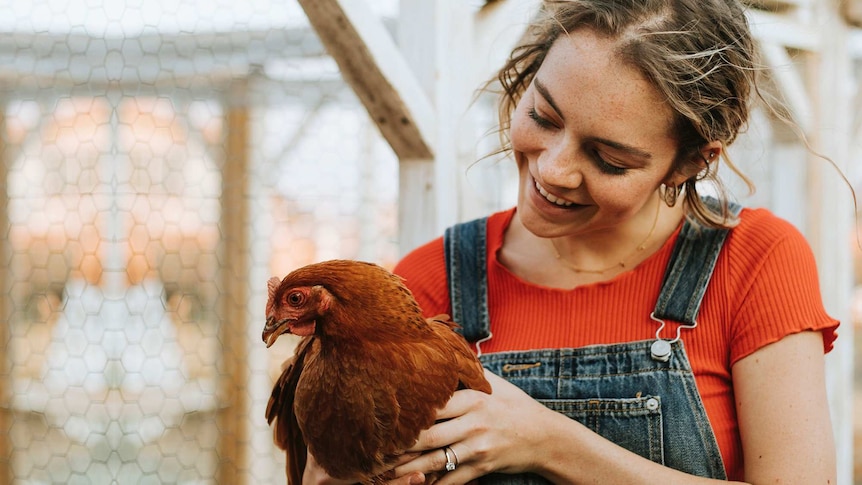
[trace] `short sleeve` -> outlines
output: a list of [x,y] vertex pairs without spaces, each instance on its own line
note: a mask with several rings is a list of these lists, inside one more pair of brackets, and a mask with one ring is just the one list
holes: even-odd
[[[830,351],[837,336],[836,332],[839,322],[828,315],[823,305],[814,255],[802,234],[789,223],[770,214],[766,211],[760,210],[748,215],[759,220],[754,224],[748,224],[733,230],[732,235],[734,248],[731,252],[739,282],[737,299],[738,309],[733,318],[732,331],[731,364],[749,355],[755,351],[788,335],[804,331],[819,331],[823,334],[824,352]],[[740,234],[734,234],[739,228]]]

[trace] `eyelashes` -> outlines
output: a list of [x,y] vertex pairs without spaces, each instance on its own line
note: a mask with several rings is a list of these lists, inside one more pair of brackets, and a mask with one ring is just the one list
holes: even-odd
[[604,173],[612,175],[622,175],[628,172],[626,168],[621,167],[611,164],[606,161],[595,150],[592,152],[594,160],[596,160],[598,168]]
[[[627,172],[627,168],[622,167],[612,164],[607,161],[600,155],[598,150],[592,149],[594,150],[590,150],[590,154],[600,171],[606,174],[613,175],[622,175]],[[558,126],[550,120],[539,115],[534,106],[528,110],[528,117],[541,129],[548,130],[558,129]]]
[[556,128],[555,124],[549,120],[545,118],[540,116],[534,106],[528,110],[528,115],[540,128],[547,129]]

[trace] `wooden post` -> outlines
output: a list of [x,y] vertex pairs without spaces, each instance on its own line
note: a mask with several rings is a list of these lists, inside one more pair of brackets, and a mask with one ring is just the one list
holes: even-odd
[[811,243],[818,265],[822,293],[827,312],[842,322],[835,350],[827,356],[827,382],[833,426],[838,454],[838,483],[853,483],[853,377],[854,331],[851,311],[853,282],[852,245],[856,243],[853,234],[853,206],[849,188],[837,171],[849,175],[852,105],[846,101],[852,99],[851,86],[851,67],[846,26],[838,14],[839,3],[830,1],[820,6],[820,19],[829,27],[820,30],[820,47],[816,53],[809,56],[808,70],[809,90],[815,118],[809,135],[814,149],[830,157],[838,167],[830,166],[829,162],[815,156],[809,156],[808,189],[809,212],[806,235]]
[[220,329],[220,341],[222,348],[221,368],[219,374],[222,380],[223,406],[218,412],[219,441],[219,483],[240,484],[246,482],[244,473],[248,468],[247,443],[248,433],[246,418],[249,410],[247,327],[246,306],[248,291],[250,247],[248,234],[249,210],[248,198],[249,148],[249,112],[246,81],[239,81],[232,87],[226,108],[227,135],[222,185],[221,225],[224,239],[221,248],[223,261]]
[[[460,198],[465,158],[470,161],[476,157],[464,151],[462,141],[467,137],[472,137],[472,126],[465,116],[470,94],[472,79],[473,13],[467,3],[459,0],[441,0],[430,2],[423,0],[401,0],[398,28],[398,45],[410,68],[434,107],[435,118],[433,158],[401,158],[401,183],[400,214],[404,223],[417,219],[420,214],[417,209],[433,207],[433,218],[425,220],[423,227],[402,226],[400,232],[402,253],[441,234],[444,228],[460,220]],[[427,191],[422,195],[431,199],[420,200],[412,194],[408,185],[417,183]],[[420,177],[426,178],[423,184]]]
[[[402,163],[400,207],[417,208],[402,212],[399,216],[400,248],[411,248],[433,236],[437,216],[435,194],[437,181],[425,178],[429,173],[428,164],[433,169],[436,136],[434,132],[436,126],[434,108],[384,25],[361,0],[298,0],[328,52],[338,65],[341,73],[365,107],[369,115]],[[405,180],[413,181],[408,186]]]
[[[3,237],[0,246],[0,350],[0,413],[0,483],[12,483],[11,454],[9,439],[9,432],[12,424],[11,407],[11,379],[8,359],[10,342],[9,328],[11,306],[9,300],[10,296],[9,267],[8,263],[11,250],[8,237]],[[9,226],[8,212],[9,208],[9,200],[7,186],[9,167],[7,148],[5,141],[5,103],[0,103],[0,231],[8,236]]]

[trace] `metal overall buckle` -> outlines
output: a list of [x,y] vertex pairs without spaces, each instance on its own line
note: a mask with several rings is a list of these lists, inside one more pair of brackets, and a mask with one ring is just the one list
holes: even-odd
[[670,340],[663,339],[660,335],[666,324],[666,322],[655,317],[654,311],[649,316],[654,321],[661,324],[655,334],[656,339],[650,347],[651,359],[662,362],[668,362],[672,353],[672,344],[680,340],[681,333],[682,329],[694,329],[697,325],[696,321],[689,325],[681,324],[677,327],[676,335],[674,339]]

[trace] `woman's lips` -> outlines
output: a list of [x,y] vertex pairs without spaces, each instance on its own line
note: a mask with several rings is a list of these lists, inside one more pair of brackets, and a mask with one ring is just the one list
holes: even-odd
[[575,203],[555,196],[551,194],[541,186],[538,182],[534,180],[535,187],[541,196],[551,203],[556,205],[560,207],[571,207],[575,205]]

